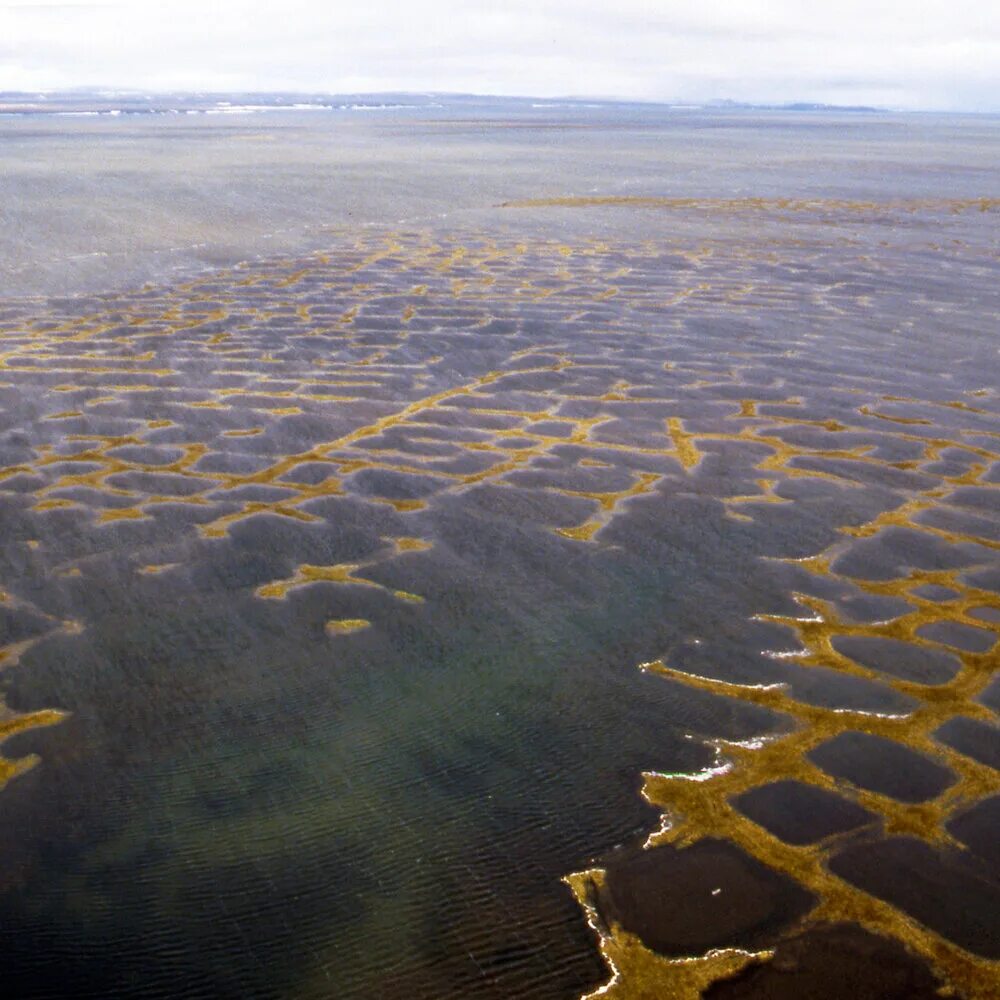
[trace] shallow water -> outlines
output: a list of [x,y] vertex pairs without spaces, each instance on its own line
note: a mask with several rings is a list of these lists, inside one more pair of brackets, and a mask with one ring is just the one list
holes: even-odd
[[[998,886],[994,842],[1000,445],[997,386],[996,128],[992,120],[577,111],[563,120],[500,107],[366,120],[259,118],[209,125],[4,121],[6,178],[24,245],[5,235],[1,256],[8,292],[0,311],[0,489],[5,764],[0,831],[0,969],[18,996],[572,997],[601,987],[614,962],[618,995],[700,989],[786,936],[844,920],[899,940],[969,996],[994,975]],[[676,941],[645,885],[670,884],[676,864],[708,894],[694,914],[701,933]],[[724,963],[674,963],[714,948],[730,948]]]

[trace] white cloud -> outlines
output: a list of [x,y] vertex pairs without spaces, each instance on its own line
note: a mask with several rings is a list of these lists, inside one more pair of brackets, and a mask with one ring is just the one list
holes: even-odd
[[643,98],[863,101],[914,107],[1000,109],[1000,5],[977,0],[916,0],[876,4],[868,0],[702,0],[620,0],[616,2],[541,0],[372,0],[340,4],[313,0],[288,0],[278,4],[259,0],[122,0],[107,2],[19,0],[0,4],[0,89],[40,89],[87,85],[155,89],[439,90],[553,95],[604,94]]

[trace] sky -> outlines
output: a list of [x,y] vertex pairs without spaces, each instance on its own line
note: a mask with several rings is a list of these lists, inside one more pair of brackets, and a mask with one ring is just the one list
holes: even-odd
[[36,91],[82,87],[205,91],[294,91],[336,93],[398,91],[614,97],[681,102],[728,98],[760,102],[815,101],[911,109],[1000,111],[1000,2],[989,0],[513,0],[113,0],[95,1],[0,0],[0,89]]

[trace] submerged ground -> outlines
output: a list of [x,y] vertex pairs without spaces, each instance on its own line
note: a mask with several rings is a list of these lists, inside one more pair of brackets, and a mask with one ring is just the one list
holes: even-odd
[[0,355],[0,738],[0,924],[0,974],[16,996],[575,997],[602,989],[617,997],[934,996],[943,983],[964,997],[991,996],[1000,963],[997,633],[1000,629],[1000,450],[997,123],[990,119],[726,113],[643,108],[544,108],[496,103],[477,108],[238,116],[226,120],[5,118]]

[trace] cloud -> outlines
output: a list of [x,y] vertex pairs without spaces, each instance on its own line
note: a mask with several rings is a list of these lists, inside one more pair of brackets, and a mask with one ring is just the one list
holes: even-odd
[[1000,110],[1000,5],[978,2],[921,0],[875,4],[858,0],[702,0],[620,0],[614,5],[594,0],[508,0],[502,6],[480,0],[377,0],[347,6],[312,0],[218,0],[212,4],[187,0],[121,0],[109,3],[37,2],[0,3],[0,89],[35,89],[87,86],[157,89],[349,91],[353,89],[522,93],[546,96],[599,94],[652,99],[848,100],[916,107]]

